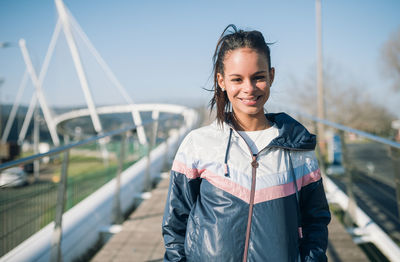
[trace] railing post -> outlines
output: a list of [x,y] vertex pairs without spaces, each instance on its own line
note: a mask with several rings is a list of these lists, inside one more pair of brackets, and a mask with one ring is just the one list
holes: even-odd
[[120,152],[118,160],[118,168],[116,178],[116,188],[114,197],[113,214],[113,223],[116,224],[121,224],[123,220],[121,211],[120,198],[120,188],[121,176],[123,169],[123,165],[125,157],[125,144],[127,136],[127,133],[124,133],[121,137]]
[[153,119],[152,128],[151,145],[153,148],[156,144],[156,141],[158,128],[159,122],[159,111],[153,111],[152,114],[152,121]]
[[394,177],[396,192],[397,200],[398,218],[400,221],[400,149],[392,147],[390,147],[390,156],[392,159],[394,173]]
[[[62,165],[61,176],[58,188],[57,202],[56,207],[55,225],[52,238],[51,253],[50,262],[58,262],[62,261],[62,252],[61,248],[62,232],[62,217],[64,212],[66,196],[67,182],[68,171],[69,159],[69,149],[63,153],[64,155]],[[68,138],[66,135],[65,140],[68,144]]]
[[[36,106],[34,113],[34,128],[33,132],[34,152],[35,155],[41,153],[39,152],[40,134],[40,118],[38,109]],[[40,160],[34,160],[33,163],[34,179],[36,182],[39,178],[40,166]]]
[[[326,167],[324,159],[323,153],[320,147],[320,143],[317,143],[316,146],[316,151],[317,161],[318,159],[320,169],[322,174],[326,174]],[[316,123],[314,121],[314,128],[317,134],[318,134],[318,127]],[[316,139],[320,139],[319,137]]]
[[339,132],[342,150],[343,164],[345,171],[345,175],[347,175],[346,184],[346,189],[348,197],[349,198],[348,203],[347,210],[345,210],[344,220],[344,224],[349,227],[353,227],[353,221],[357,220],[356,219],[356,208],[357,206],[353,191],[353,182],[352,174],[353,172],[351,166],[349,162],[349,158],[348,154],[347,147],[345,140],[345,136],[344,131],[340,130]]
[[150,191],[152,187],[151,182],[151,170],[150,172],[151,166],[151,160],[150,153],[154,146],[155,146],[157,134],[158,125],[159,111],[155,110],[152,113],[152,118],[153,122],[152,124],[150,142],[149,140],[147,151],[147,155],[146,172],[144,184],[144,191]]
[[165,153],[163,161],[163,171],[169,169],[170,167],[166,165],[170,164],[168,163],[169,157],[169,142],[168,135],[166,135],[165,138],[165,144],[166,146]]

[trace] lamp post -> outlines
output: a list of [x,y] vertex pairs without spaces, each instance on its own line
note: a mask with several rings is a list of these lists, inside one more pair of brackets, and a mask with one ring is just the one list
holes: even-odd
[[[323,72],[322,49],[322,36],[321,13],[321,0],[316,0],[316,16],[317,50],[317,92],[318,118],[325,119],[325,107],[324,98],[323,77]],[[326,150],[325,145],[325,129],[323,124],[319,122],[318,126],[318,130],[319,143],[322,153],[324,154]]]
[[[4,82],[5,82],[5,78],[4,77],[0,77],[0,138],[2,135],[2,127],[3,129],[2,120],[2,109],[3,105],[2,103],[1,88]],[[17,46],[14,43],[6,41],[7,42],[0,42],[0,48],[5,48]]]
[[[3,106],[1,88],[5,81],[5,79],[4,77],[0,77],[0,138],[2,137],[3,131],[3,119],[2,114],[3,114],[2,110]],[[3,159],[9,158],[9,149],[5,142],[4,142],[0,140],[0,163],[1,163]],[[7,42],[0,42],[0,49],[2,48],[6,48],[18,46],[14,43],[10,42],[6,41]]]
[[[0,77],[0,138],[2,134],[2,109],[3,105],[2,103],[1,88],[5,80],[3,77]],[[0,48],[5,48],[13,46],[14,45],[10,42],[0,42]]]
[[0,77],[0,138],[2,135],[2,127],[3,127],[2,122],[3,118],[2,120],[2,108],[3,104],[2,103],[2,99],[1,88],[5,80],[3,77]]

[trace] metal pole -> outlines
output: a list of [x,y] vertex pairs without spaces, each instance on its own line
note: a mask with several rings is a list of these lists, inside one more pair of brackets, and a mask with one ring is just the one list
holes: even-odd
[[69,150],[64,152],[64,160],[63,158],[61,177],[58,188],[57,202],[56,207],[55,225],[52,240],[51,253],[50,262],[58,262],[62,261],[62,252],[61,248],[62,232],[62,218],[65,206],[67,184],[67,180],[69,160]]
[[150,153],[152,146],[152,139],[151,141],[147,143],[147,149],[146,147],[147,153],[146,170],[144,182],[143,187],[143,191],[145,191],[146,192],[151,190],[151,179],[150,168],[151,164]]
[[6,143],[14,121],[17,113],[18,107],[19,107],[21,98],[22,98],[23,92],[26,86],[29,75],[27,71],[25,71],[20,86],[19,86],[15,102],[14,103],[7,121],[6,124],[4,131],[1,137],[1,141],[2,143]]
[[[323,70],[322,47],[322,42],[321,9],[321,0],[316,0],[316,20],[317,42],[317,87],[318,117],[321,119],[325,119],[325,109],[324,99],[323,76]],[[325,129],[322,123],[318,123],[318,131],[319,143],[322,151],[324,154],[326,150],[325,147]]]
[[153,147],[156,145],[156,141],[158,128],[159,121],[158,123],[159,115],[159,111],[157,110],[156,112],[156,110],[152,112],[152,118],[153,122],[152,127],[152,131],[151,144]]
[[345,175],[347,175],[346,184],[346,189],[349,200],[348,199],[348,204],[347,209],[345,212],[344,220],[344,224],[349,227],[353,227],[353,221],[356,221],[356,210],[357,206],[353,191],[352,174],[352,172],[348,156],[347,145],[346,147],[345,136],[344,131],[339,131],[341,142],[342,151],[344,170],[345,168]]
[[116,224],[121,224],[123,221],[121,210],[120,199],[120,188],[121,176],[123,169],[123,165],[125,157],[125,144],[127,136],[127,133],[124,133],[121,137],[120,148],[120,152],[118,162],[118,167],[116,179],[116,188],[114,197],[113,214],[113,223]]
[[[324,156],[322,153],[322,151],[319,143],[317,143],[315,150],[316,155],[318,162],[319,167],[322,175],[323,177],[323,185],[325,189],[327,187],[325,178],[326,172],[326,164],[324,160]],[[315,131],[316,133],[318,130],[318,126],[316,122],[313,122],[312,124]]]
[[316,153],[319,164],[320,169],[322,174],[326,174],[326,169],[325,162],[323,157],[321,147],[320,149],[320,144],[317,144],[316,147]]
[[400,149],[394,148],[395,147],[390,147],[390,157],[392,158],[394,174],[394,178],[396,191],[397,201],[398,214],[398,218],[400,221]]
[[164,158],[163,163],[163,171],[166,170],[168,170],[170,167],[168,162],[169,160],[169,140],[167,135],[165,135],[165,142],[166,146]]
[[[40,120],[39,111],[38,107],[36,107],[34,113],[34,129],[33,137],[34,151],[34,155],[39,154],[40,132]],[[34,176],[35,181],[37,181],[39,178],[40,166],[40,160],[36,160],[33,162]]]
[[152,124],[150,141],[149,141],[147,149],[147,155],[146,172],[144,184],[144,191],[150,191],[152,187],[151,182],[151,174],[150,170],[151,166],[151,160],[150,153],[153,148],[155,145],[157,133],[158,125],[159,111],[155,110],[152,113],[153,124]]
[[4,78],[0,78],[0,137],[2,134],[2,109],[3,105],[2,103],[1,86],[2,86],[4,82]]

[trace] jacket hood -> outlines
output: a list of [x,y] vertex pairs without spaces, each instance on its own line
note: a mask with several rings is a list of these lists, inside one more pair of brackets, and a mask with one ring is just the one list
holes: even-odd
[[268,113],[266,115],[267,119],[274,123],[279,130],[279,136],[274,139],[270,144],[270,146],[274,146],[287,148],[297,150],[314,150],[316,145],[316,136],[308,132],[306,128],[301,124],[297,121],[285,113]]

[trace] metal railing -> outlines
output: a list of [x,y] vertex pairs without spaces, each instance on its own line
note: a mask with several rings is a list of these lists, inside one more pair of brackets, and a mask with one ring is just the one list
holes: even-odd
[[[175,114],[164,114],[153,110],[152,119],[142,123],[150,138],[147,145],[140,145],[132,135],[138,126],[132,125],[76,142],[68,143],[69,137],[64,137],[66,145],[55,148],[45,153],[34,155],[0,165],[0,172],[10,168],[23,165],[47,158],[53,158],[53,164],[50,169],[44,165],[43,172],[53,173],[50,177],[35,182],[27,187],[15,188],[0,188],[1,231],[0,236],[1,248],[0,257],[52,221],[55,225],[52,241],[51,261],[61,261],[61,238],[63,213],[110,180],[116,178],[115,198],[112,211],[114,223],[122,223],[123,215],[121,211],[119,195],[121,175],[122,171],[143,156],[147,156],[146,175],[143,187],[147,191],[152,185],[150,174],[150,150],[166,139],[170,130],[179,128],[183,122],[183,117]],[[114,147],[114,160],[104,167],[101,155],[93,157],[79,155],[76,151],[105,139],[111,140],[107,143],[109,151]],[[79,175],[69,176],[73,168],[74,161],[78,162],[83,157],[83,163],[93,169],[82,171]],[[57,175],[55,162],[61,162],[61,169]],[[91,150],[83,149],[86,153]],[[91,160],[93,164],[89,165]]]
[[[294,114],[303,123],[310,126],[316,131],[318,123],[323,124],[326,130],[331,131],[331,140],[328,147],[322,148],[318,143],[317,152],[322,171],[325,175],[325,184],[330,202],[337,202],[344,212],[341,218],[347,229],[352,235],[355,242],[360,244],[369,257],[374,257],[375,261],[381,261],[375,251],[371,251],[370,243],[374,244],[390,261],[400,261],[400,143],[332,122],[304,113],[296,112]],[[339,152],[340,160],[332,162],[332,151]],[[336,135],[336,145],[340,147],[332,150],[333,139]]]

